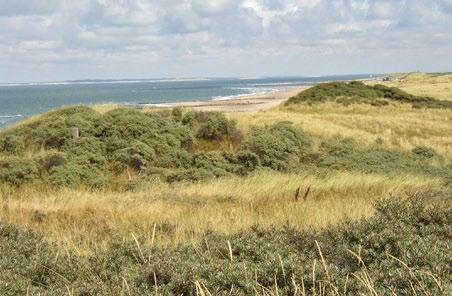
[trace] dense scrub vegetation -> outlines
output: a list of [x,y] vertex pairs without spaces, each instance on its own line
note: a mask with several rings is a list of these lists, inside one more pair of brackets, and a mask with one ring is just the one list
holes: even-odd
[[[0,164],[3,168],[0,181],[17,185],[38,178],[56,185],[74,186],[84,184],[90,187],[103,187],[114,176],[125,172],[142,176],[159,172],[163,175],[169,170],[210,167],[214,170],[228,161],[220,154],[205,153],[196,149],[196,141],[230,141],[232,145],[239,144],[241,137],[233,122],[220,113],[202,113],[188,112],[182,117],[175,112],[164,112],[145,113],[131,109],[117,109],[102,115],[87,107],[71,107],[49,113],[32,122],[3,132],[0,136],[0,152],[5,156]],[[74,126],[80,129],[80,138],[75,141],[72,139],[71,130]],[[235,166],[232,170],[240,170],[240,163],[230,164]],[[199,164],[202,162],[211,164]]]
[[390,295],[446,295],[450,294],[449,272],[448,227],[452,221],[450,211],[440,206],[434,207],[426,206],[417,198],[406,201],[390,200],[382,201],[376,206],[377,212],[375,216],[366,220],[346,222],[334,228],[317,233],[312,231],[298,232],[288,226],[281,230],[265,230],[257,228],[231,236],[208,234],[196,245],[182,246],[173,249],[149,248],[142,245],[139,238],[131,243],[118,239],[116,244],[104,252],[98,252],[88,257],[81,257],[69,252],[60,252],[37,235],[28,231],[21,230],[10,224],[0,223],[0,295],[33,294],[60,295],[68,293],[78,295],[190,295],[293,295]]
[[321,141],[318,152],[307,155],[310,159],[317,167],[322,168],[346,171],[357,171],[366,173],[389,174],[399,174],[403,173],[408,174],[426,175],[443,178],[445,186],[452,185],[452,164],[434,165],[430,161],[435,158],[437,162],[441,163],[442,159],[434,150],[428,147],[420,146],[416,146],[411,152],[393,151],[377,147],[363,148],[359,148],[354,140],[350,139],[336,141]]
[[[107,185],[117,188],[130,188],[130,184],[149,180],[158,177],[170,182],[183,181],[195,181],[234,174],[245,175],[257,169],[264,168],[285,172],[309,169],[355,170],[367,173],[381,173],[396,174],[400,172],[438,176],[450,183],[452,167],[443,163],[442,158],[428,147],[419,147],[411,153],[406,153],[376,148],[364,150],[352,141],[320,141],[315,149],[311,137],[289,122],[280,122],[268,126],[254,127],[245,138],[234,121],[230,120],[222,113],[185,111],[178,109],[146,113],[134,109],[120,108],[101,115],[88,107],[70,107],[45,114],[31,122],[0,132],[0,183],[18,186],[32,182],[38,182],[59,186],[73,187],[82,185],[92,188],[101,188]],[[73,140],[71,130],[74,126],[80,129],[80,138]],[[434,159],[436,166],[431,166]]]
[[375,106],[387,105],[393,102],[410,104],[415,108],[443,108],[452,109],[452,102],[448,101],[439,100],[429,97],[422,97],[409,94],[395,87],[389,87],[379,84],[373,86],[357,81],[351,82],[333,82],[320,84],[301,92],[297,95],[291,98],[286,102],[286,106],[302,103],[315,104],[330,101],[345,105],[356,104],[369,104]]

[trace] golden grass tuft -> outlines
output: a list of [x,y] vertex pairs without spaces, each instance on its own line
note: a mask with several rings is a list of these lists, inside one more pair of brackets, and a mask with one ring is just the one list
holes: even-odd
[[429,146],[445,157],[448,161],[452,160],[452,110],[427,109],[415,109],[408,106],[400,105],[377,107],[362,104],[349,106],[348,107],[333,103],[325,103],[312,106],[302,105],[288,108],[279,108],[257,113],[230,114],[238,123],[240,128],[247,130],[252,126],[270,124],[279,121],[289,120],[301,127],[315,139],[335,139],[352,138],[362,145],[367,146],[379,145],[384,148],[408,151],[419,145]]
[[[66,248],[75,250],[81,254],[85,254],[93,249],[104,248],[117,238],[113,234],[126,239],[132,239],[132,233],[147,238],[147,244],[155,240],[156,244],[171,245],[196,241],[205,231],[213,231],[224,234],[235,233],[255,225],[263,227],[281,227],[288,224],[298,229],[314,228],[319,229],[338,223],[347,218],[354,219],[370,216],[373,212],[372,202],[379,197],[387,197],[391,194],[400,196],[420,192],[427,192],[440,187],[440,181],[432,178],[416,177],[409,175],[394,177],[353,173],[337,173],[321,178],[312,175],[260,172],[247,177],[237,177],[223,178],[204,183],[171,185],[166,183],[157,182],[138,192],[95,192],[66,189],[54,192],[29,187],[13,194],[3,191],[0,203],[0,219],[38,231],[48,239]],[[306,198],[295,202],[295,193],[298,188],[304,193],[309,186],[310,190]],[[155,239],[153,234],[154,224],[156,229]]]

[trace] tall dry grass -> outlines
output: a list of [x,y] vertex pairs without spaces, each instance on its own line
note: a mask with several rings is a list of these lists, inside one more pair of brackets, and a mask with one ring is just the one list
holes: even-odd
[[409,74],[399,74],[393,76],[394,80],[389,82],[384,82],[385,85],[397,87],[409,93],[420,96],[428,96],[436,98],[442,100],[452,100],[452,74],[438,74],[416,73],[411,73]]
[[[114,239],[132,239],[132,234],[148,237],[147,243],[170,245],[195,241],[208,230],[229,235],[256,225],[264,227],[290,225],[298,229],[309,228],[320,229],[340,222],[347,218],[356,219],[370,216],[373,211],[372,203],[375,198],[396,195],[401,196],[440,188],[440,180],[424,177],[416,177],[408,175],[395,177],[354,173],[335,173],[321,178],[313,175],[293,174],[282,174],[274,172],[260,172],[247,177],[234,177],[218,179],[198,184],[184,184],[172,185],[158,181],[149,184],[137,192],[97,192],[69,189],[54,191],[29,187],[16,192],[12,192],[3,188],[0,201],[0,219],[43,233],[46,238],[57,243],[61,246],[85,254],[94,249],[107,247]],[[295,193],[300,188],[299,199],[295,202]]]
[[384,148],[408,151],[419,145],[429,146],[445,157],[448,161],[452,160],[452,110],[422,109],[414,109],[408,106],[401,105],[378,107],[363,104],[348,106],[344,106],[333,103],[326,103],[313,106],[303,105],[289,108],[279,108],[257,113],[230,114],[238,123],[241,128],[248,130],[252,126],[270,124],[279,121],[289,120],[302,128],[316,139],[333,139],[352,138],[362,145],[369,146],[379,145]]

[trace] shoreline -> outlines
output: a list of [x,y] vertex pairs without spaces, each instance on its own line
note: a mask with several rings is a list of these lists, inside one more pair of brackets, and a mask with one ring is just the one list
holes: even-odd
[[[278,106],[289,99],[291,97],[296,95],[300,92],[319,84],[317,83],[309,85],[297,85],[289,87],[283,90],[274,91],[257,94],[249,94],[239,95],[236,97],[220,99],[214,98],[204,101],[169,102],[157,104],[142,104],[135,107],[140,109],[156,109],[180,107],[186,108],[190,108],[197,111],[209,111],[232,112],[254,112],[271,109]],[[367,83],[374,83],[382,80],[378,78],[372,78],[370,79],[357,79],[360,81]]]
[[277,91],[258,94],[242,95],[234,98],[216,99],[211,99],[207,101],[192,101],[182,102],[141,105],[137,108],[144,109],[154,109],[180,107],[189,108],[199,111],[210,111],[233,112],[255,112],[276,107],[296,94],[313,86],[314,85],[301,85],[297,86],[294,86],[287,89]]

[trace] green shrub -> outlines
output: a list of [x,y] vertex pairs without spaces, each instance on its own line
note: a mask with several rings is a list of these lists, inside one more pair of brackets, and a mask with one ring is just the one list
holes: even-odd
[[432,158],[436,156],[437,155],[436,151],[429,147],[423,146],[416,146],[416,147],[412,149],[412,153],[420,157],[425,158]]
[[193,161],[191,167],[208,170],[215,176],[218,177],[227,175],[235,171],[235,166],[225,158],[223,153],[219,152],[211,151],[213,152],[206,152],[196,153],[193,157]]
[[193,128],[196,122],[197,113],[195,111],[191,110],[182,115],[182,124],[191,128]]
[[63,147],[63,151],[65,151],[69,160],[72,162],[85,165],[94,166],[98,168],[102,168],[106,163],[106,147],[104,142],[94,137],[79,138],[77,141],[72,141],[67,144]]
[[69,162],[63,165],[55,167],[50,170],[48,174],[47,181],[51,184],[57,186],[74,187],[85,186],[89,188],[98,189],[104,187],[107,183],[109,178],[108,173],[92,165]]
[[15,186],[19,186],[25,183],[34,179],[38,176],[38,169],[36,164],[33,159],[28,159],[16,157],[11,157],[1,160],[0,161],[0,182],[2,183],[9,184]]
[[244,145],[244,149],[248,150],[254,153],[259,157],[260,163],[263,166],[269,167],[275,170],[284,171],[288,171],[298,167],[303,156],[307,151],[310,145],[306,135],[301,130],[297,129],[289,122],[282,122],[267,126],[254,128],[250,137]]
[[[320,294],[320,288],[324,295],[336,295],[337,290],[343,295],[368,295],[370,287],[375,295],[427,295],[450,295],[449,239],[450,209],[443,204],[425,206],[421,200],[414,198],[404,201],[394,198],[377,203],[375,216],[365,220],[347,221],[340,225],[319,232],[294,230],[290,226],[280,229],[260,229],[255,227],[233,235],[224,235],[209,233],[197,243],[172,247],[148,248],[139,241],[126,241],[112,234],[113,245],[103,251],[97,251],[89,256],[79,256],[66,251],[62,252],[34,234],[0,222],[0,271],[0,295],[29,294],[63,295],[69,291],[78,295],[121,294],[140,295],[200,295],[198,284],[206,295],[231,295],[252,295],[258,291],[273,291],[279,295],[296,295],[296,291],[304,290],[307,295]],[[161,225],[159,232],[170,233],[174,231],[175,226],[169,223]]]
[[452,102],[438,100],[428,97],[420,97],[409,94],[397,88],[384,86],[378,84],[374,86],[368,85],[358,81],[350,82],[337,82],[321,83],[301,92],[295,96],[290,98],[285,104],[287,106],[302,103],[312,104],[321,103],[329,101],[333,101],[340,104],[347,105],[358,103],[369,104],[375,106],[382,106],[387,105],[390,101],[395,102],[411,104],[415,108],[441,108],[452,109]]
[[349,171],[352,170],[367,173],[392,174],[398,174],[402,173],[432,176],[441,178],[447,182],[448,178],[452,175],[451,167],[446,165],[436,166],[431,163],[429,158],[433,157],[433,152],[428,149],[422,148],[415,149],[412,154],[400,151],[388,150],[381,148],[360,148],[351,138],[339,141],[335,140],[329,141],[324,141],[320,144],[318,158],[312,159],[314,165],[321,168]]
[[222,140],[226,138],[239,138],[237,135],[238,131],[235,122],[226,118],[224,114],[220,112],[198,112],[196,115],[196,119],[199,125],[196,134],[197,137],[202,139],[209,140]]
[[182,107],[175,107],[171,109],[171,112],[172,116],[174,119],[175,120],[179,122],[182,121],[183,115],[183,111]]
[[23,153],[25,149],[25,147],[24,142],[22,137],[10,134],[1,135],[0,133],[0,152],[7,154],[14,155],[19,155]]
[[116,150],[132,148],[129,144],[138,141],[148,146],[145,150],[153,149],[155,156],[153,158],[155,166],[166,168],[174,168],[179,167],[186,161],[188,150],[193,146],[193,133],[190,129],[178,122],[176,122],[170,114],[158,112],[152,113],[145,113],[131,109],[116,109],[106,114],[102,121],[100,134],[102,139],[107,145],[106,149],[114,154]]
[[[305,134],[288,122],[282,122],[268,126],[253,128],[248,138],[240,145],[228,145],[242,143],[242,134],[233,121],[227,119],[224,114],[218,112],[164,111],[146,113],[128,108],[116,109],[101,115],[86,107],[71,107],[45,114],[31,122],[0,133],[0,149],[4,156],[24,153],[24,149],[35,155],[34,160],[23,160],[34,164],[29,166],[20,165],[16,168],[6,164],[1,181],[16,186],[34,180],[51,183],[60,186],[73,186],[81,185],[96,188],[110,184],[112,175],[120,175],[130,168],[140,173],[134,182],[146,182],[146,178],[160,176],[172,182],[180,180],[191,180],[195,181],[234,174],[245,175],[261,166],[286,172],[308,167],[314,170],[356,170],[367,173],[379,173],[390,174],[405,173],[427,175],[442,178],[446,185],[450,183],[452,171],[434,151],[426,147],[417,147],[410,153],[385,150],[381,147],[364,149],[349,141],[324,141],[317,152],[310,150],[310,142]],[[363,83],[350,83],[350,89],[344,89],[341,83],[335,83],[324,91],[329,94],[331,86],[345,92],[357,89],[365,94]],[[80,128],[80,138],[73,140],[70,130],[74,125]],[[231,148],[229,153],[221,152],[226,144]],[[439,161],[433,164],[432,157]],[[34,168],[38,168],[38,173],[34,173]]]
[[79,177],[79,173],[77,172],[81,169],[79,167],[73,164],[65,164],[67,165],[55,167],[48,172],[49,176],[47,177],[47,181],[51,184],[55,186],[75,187],[77,185],[83,185],[81,184],[76,184],[81,181]]
[[[192,129],[182,124],[174,112],[160,112],[146,113],[128,108],[115,109],[103,115],[99,114],[87,107],[70,107],[45,114],[33,121],[0,134],[0,152],[7,154],[16,154],[21,153],[25,146],[32,152],[37,154],[41,151],[52,151],[39,159],[41,170],[46,173],[40,177],[54,184],[75,186],[77,182],[94,185],[103,184],[114,168],[115,173],[129,167],[140,171],[145,169],[149,166],[164,168],[180,168],[191,162],[191,155],[194,145],[194,133]],[[71,131],[73,127],[79,127],[81,137],[74,142]],[[40,178],[35,173],[32,178]]]
[[155,158],[155,153],[153,149],[147,145],[143,143],[138,141],[134,141],[129,147],[121,149],[116,150],[113,154],[112,158],[114,159],[116,166],[117,170],[122,171],[128,168],[132,168],[138,171],[144,170]]
[[237,152],[234,156],[235,158],[235,162],[240,165],[240,167],[238,173],[242,175],[244,175],[255,170],[256,169],[260,166],[260,163],[259,156],[255,153],[251,151],[247,150],[242,150]]
[[80,136],[83,137],[93,136],[97,131],[96,124],[100,117],[100,115],[90,108],[82,106],[65,108],[44,114],[41,118],[19,127],[15,131],[15,133],[23,136],[27,147],[34,147],[38,149],[42,147],[49,149],[59,149],[66,145],[72,141],[72,128],[76,127],[79,128]]
[[170,183],[177,182],[185,181],[194,182],[210,179],[214,178],[215,176],[213,172],[206,169],[198,168],[190,168],[188,169],[175,169],[170,171],[165,174],[165,180]]
[[60,166],[65,164],[66,162],[66,156],[64,153],[58,152],[49,152],[51,153],[47,153],[39,159],[39,165],[41,170],[47,172],[51,170],[52,168]]

